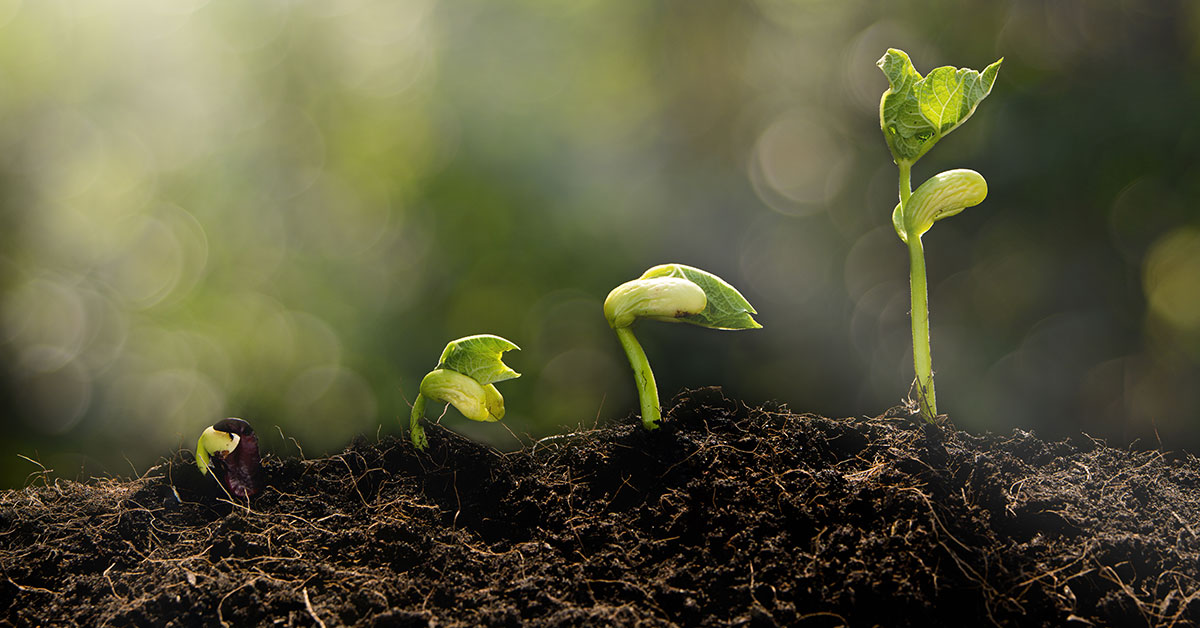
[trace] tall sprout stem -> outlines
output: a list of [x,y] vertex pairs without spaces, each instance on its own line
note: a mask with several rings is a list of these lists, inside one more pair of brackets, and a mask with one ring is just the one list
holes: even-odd
[[639,394],[643,425],[648,430],[658,429],[661,418],[661,412],[658,393],[654,376],[644,351],[629,327],[618,327],[615,331],[621,344],[625,351],[634,372]]
[[910,262],[911,288],[911,319],[914,363],[921,414],[928,421],[932,422],[937,413],[935,391],[932,371],[927,282],[923,248],[920,236],[910,236],[908,243]]
[[[910,313],[913,343],[914,366],[920,411],[926,421],[932,422],[937,415],[935,390],[933,380],[929,322],[928,293],[924,253],[920,235],[909,234],[907,239],[910,261],[910,282],[911,308]],[[899,175],[899,196],[903,215],[911,195],[911,163],[898,163]]]
[[416,449],[421,450],[426,450],[428,446],[428,442],[423,428],[420,424],[420,420],[424,415],[426,404],[426,399],[423,394],[418,394],[413,404],[410,423],[410,439]]

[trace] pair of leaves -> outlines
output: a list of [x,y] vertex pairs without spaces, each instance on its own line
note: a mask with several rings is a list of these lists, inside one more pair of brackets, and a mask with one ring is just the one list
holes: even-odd
[[1001,65],[1003,57],[981,71],[947,66],[936,68],[924,77],[915,69],[907,54],[898,49],[889,49],[877,64],[888,78],[891,87],[883,94],[880,105],[880,122],[886,140],[896,162],[912,164],[927,152],[936,142],[959,126],[971,116],[981,101],[989,95]]
[[762,327],[752,318],[757,312],[735,288],[717,276],[700,269],[680,264],[665,264],[648,269],[639,279],[641,280],[665,277],[682,278],[695,284],[703,290],[707,299],[707,303],[704,309],[698,313],[681,316],[675,320],[713,329],[728,330],[755,329]]
[[467,376],[484,385],[516,378],[521,376],[502,362],[502,353],[519,348],[516,344],[501,337],[488,334],[482,334],[458,339],[449,343],[440,358],[437,368],[451,370]]

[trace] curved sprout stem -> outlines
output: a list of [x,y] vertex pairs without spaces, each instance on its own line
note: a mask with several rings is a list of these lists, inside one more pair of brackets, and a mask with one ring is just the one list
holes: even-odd
[[427,449],[428,445],[428,441],[423,428],[420,424],[420,420],[424,414],[426,403],[426,399],[424,395],[418,394],[413,404],[410,425],[410,439],[416,449],[423,451]]
[[644,351],[629,327],[617,327],[615,331],[621,344],[625,351],[634,372],[639,394],[643,426],[649,430],[658,429],[661,418],[661,412],[655,379]]

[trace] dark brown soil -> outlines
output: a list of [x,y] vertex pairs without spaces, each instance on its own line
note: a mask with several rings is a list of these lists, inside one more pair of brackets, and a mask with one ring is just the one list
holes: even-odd
[[1200,619],[1200,464],[1195,456],[1123,451],[1092,441],[1045,443],[1029,433],[978,436],[915,422],[898,410],[879,418],[834,420],[772,408],[749,409],[708,388],[678,396],[664,428],[651,434],[632,424],[547,439],[524,451],[503,455],[436,427],[429,430],[430,454],[418,454],[401,441],[361,442],[328,459],[268,458],[268,489],[248,507],[221,502],[184,452],[133,481],[46,481],[0,495],[0,623],[25,626],[361,625],[368,626],[839,626],[1196,626]]

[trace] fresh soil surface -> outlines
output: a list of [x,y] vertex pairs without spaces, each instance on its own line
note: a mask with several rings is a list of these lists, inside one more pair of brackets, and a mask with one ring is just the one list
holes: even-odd
[[268,488],[248,506],[221,500],[184,451],[133,480],[43,480],[0,496],[0,624],[27,626],[335,626],[987,626],[1196,626],[1200,622],[1200,462],[1194,456],[1120,450],[1092,440],[1045,442],[1026,432],[977,436],[942,425],[922,425],[898,408],[879,418],[826,419],[777,407],[749,408],[711,388],[677,396],[662,429],[649,433],[632,423],[546,439],[519,452],[502,454],[435,426],[429,429],[430,452],[417,454],[404,440],[361,441],[329,459],[267,458]]

